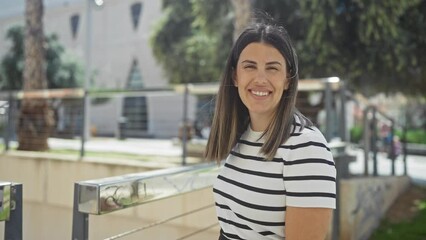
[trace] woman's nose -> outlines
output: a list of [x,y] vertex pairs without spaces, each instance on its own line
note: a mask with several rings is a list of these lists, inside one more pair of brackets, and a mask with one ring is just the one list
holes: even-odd
[[260,68],[257,72],[256,76],[255,77],[255,82],[258,83],[265,83],[267,80],[266,72],[264,70],[260,70]]

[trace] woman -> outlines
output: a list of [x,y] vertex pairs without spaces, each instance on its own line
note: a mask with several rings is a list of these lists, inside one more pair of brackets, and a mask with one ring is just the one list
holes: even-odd
[[218,218],[221,228],[220,239],[307,239],[311,240],[324,239],[329,229],[332,210],[335,206],[335,179],[336,173],[332,155],[323,136],[311,122],[295,109],[298,80],[298,68],[297,57],[288,35],[283,27],[271,23],[259,22],[251,25],[240,35],[230,52],[217,97],[216,108],[206,150],[206,159],[219,161],[227,159],[214,185],[214,193]]

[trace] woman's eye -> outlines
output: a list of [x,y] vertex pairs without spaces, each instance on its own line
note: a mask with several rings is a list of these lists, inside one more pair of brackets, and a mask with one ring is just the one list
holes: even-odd
[[278,71],[278,68],[274,67],[271,67],[267,68],[267,70]]
[[248,65],[244,66],[244,69],[255,69],[255,66],[253,65]]

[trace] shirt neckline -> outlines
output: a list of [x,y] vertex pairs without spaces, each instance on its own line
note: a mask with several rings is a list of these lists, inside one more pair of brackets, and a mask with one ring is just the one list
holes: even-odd
[[261,138],[264,133],[263,131],[255,131],[251,128],[250,123],[247,128],[246,133],[245,139],[257,142]]

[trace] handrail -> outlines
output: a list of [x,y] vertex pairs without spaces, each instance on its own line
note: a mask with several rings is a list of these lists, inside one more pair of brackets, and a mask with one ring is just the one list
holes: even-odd
[[77,182],[79,199],[78,204],[78,210],[83,213],[99,215],[142,204],[147,202],[161,199],[201,189],[212,185],[212,181],[217,175],[218,168],[216,163],[210,163],[197,165],[139,173],[79,182]]
[[175,196],[213,186],[213,182],[217,175],[220,167],[215,163],[204,163],[195,165],[133,174],[129,174],[120,176],[77,182],[74,187],[74,200],[73,221],[72,240],[88,240],[88,215],[101,215],[150,202]]
[[328,145],[333,156],[333,158],[335,158],[346,155],[346,147],[350,145],[346,142],[340,141],[336,141],[334,142],[329,142]]
[[[117,94],[129,96],[137,96],[147,92],[166,91],[172,91],[182,93],[185,91],[185,84],[174,84],[167,87],[155,87],[139,89],[89,89],[85,90],[82,88],[70,88],[27,90],[8,90],[0,91],[0,97],[5,99],[12,95],[15,99],[29,98],[83,98],[85,93],[84,92],[88,92],[89,96],[106,97]],[[328,78],[300,79],[298,90],[301,91],[316,91],[325,89],[324,82],[330,82],[334,91],[340,87],[336,77],[330,77]],[[188,89],[191,94],[199,95],[206,94],[217,94],[220,85],[216,82],[208,82],[206,83],[196,83],[188,84]]]
[[[386,114],[380,111],[375,105],[370,105],[365,108],[363,113],[364,117],[363,121],[364,123],[363,135],[364,155],[364,176],[369,174],[368,164],[370,149],[373,153],[373,176],[378,176],[377,155],[378,150],[377,147],[377,143],[376,143],[378,139],[377,134],[377,129],[378,115],[390,122],[390,131],[391,139],[389,153],[390,151],[389,158],[391,161],[391,174],[395,176],[395,159],[396,161],[395,148],[393,138],[395,134],[395,126],[400,126],[403,130],[404,137],[406,133],[406,128],[399,124],[392,118]],[[407,164],[406,157],[407,153],[406,148],[406,141],[404,141],[403,150],[404,175],[407,175]],[[372,149],[369,148],[372,147]]]
[[5,221],[4,239],[11,240],[22,240],[23,236],[22,231],[22,184],[15,183],[9,182],[4,182],[0,181],[0,222]]

